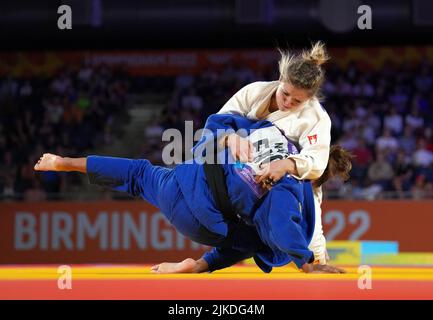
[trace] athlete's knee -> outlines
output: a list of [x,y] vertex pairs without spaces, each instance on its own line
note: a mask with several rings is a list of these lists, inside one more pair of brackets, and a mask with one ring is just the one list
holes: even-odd
[[144,177],[144,176],[146,173],[146,171],[151,164],[148,160],[144,159],[136,159],[131,161],[129,173],[131,177]]
[[139,196],[143,191],[143,181],[147,181],[146,176],[148,167],[151,165],[149,161],[144,159],[131,160],[128,170],[128,177],[130,189],[129,192],[134,196]]

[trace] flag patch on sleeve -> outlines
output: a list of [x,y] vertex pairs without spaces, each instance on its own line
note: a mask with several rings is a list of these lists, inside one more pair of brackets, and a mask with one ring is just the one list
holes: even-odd
[[309,140],[310,145],[313,145],[317,143],[317,134],[315,134],[313,135],[307,136]]

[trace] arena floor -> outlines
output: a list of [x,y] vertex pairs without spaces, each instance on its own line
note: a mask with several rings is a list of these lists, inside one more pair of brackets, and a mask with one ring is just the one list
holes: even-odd
[[57,270],[58,266],[49,265],[43,266],[21,266],[0,266],[0,299],[127,299],[162,300],[228,300],[271,299],[275,300],[312,299],[433,299],[433,268],[393,267],[373,267],[372,272],[372,288],[362,290],[358,288],[359,275],[355,267],[347,267],[348,274],[329,275],[319,274],[303,274],[289,267],[277,268],[270,274],[264,274],[256,266],[236,266],[211,274],[196,274],[166,275],[150,274],[150,265],[72,265],[72,289],[59,290],[57,282],[59,277]]

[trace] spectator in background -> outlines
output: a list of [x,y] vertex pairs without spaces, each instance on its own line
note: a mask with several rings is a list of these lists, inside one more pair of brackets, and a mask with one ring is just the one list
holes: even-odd
[[378,152],[376,156],[376,160],[372,163],[370,165],[368,169],[368,177],[373,184],[380,185],[383,190],[389,189],[394,173],[392,167],[386,159],[384,153]]
[[344,148],[350,151],[352,151],[357,148],[358,144],[357,139],[355,136],[355,132],[354,131],[350,131],[346,133],[340,138],[340,139],[338,143],[340,145]]
[[383,76],[379,76],[380,78],[378,79],[375,91],[375,96],[371,98],[375,104],[383,104],[388,102],[387,92],[388,82],[385,77],[384,74]]
[[25,192],[28,189],[33,185],[34,176],[34,172],[32,172],[32,162],[33,164],[35,158],[31,157],[30,157],[25,164],[22,165],[18,174],[19,174],[19,180],[18,178],[19,183],[17,187],[18,191],[21,193]]
[[88,62],[85,61],[82,65],[80,70],[77,75],[78,80],[79,80],[84,83],[89,83],[93,75],[94,70],[93,69]]
[[18,198],[18,196],[15,191],[14,182],[14,177],[11,175],[6,175],[4,178],[4,184],[2,192],[1,197],[3,200],[17,200]]
[[11,76],[7,76],[7,78],[1,83],[0,88],[0,99],[9,98],[13,98],[17,96],[18,88],[18,82]]
[[426,144],[426,149],[432,152],[433,152],[433,131],[432,127],[428,127],[424,128],[423,136],[424,136]]
[[26,190],[24,194],[24,200],[33,202],[38,201],[43,201],[47,199],[47,196],[45,192],[41,187],[41,185],[38,179],[33,179],[32,182],[31,187]]
[[365,121],[359,126],[358,131],[358,137],[362,138],[367,146],[374,146],[375,142],[376,144],[377,135],[373,127],[366,121]]
[[197,94],[195,89],[193,87],[189,88],[187,94],[182,97],[181,102],[181,108],[184,109],[191,109],[197,112],[201,111],[203,107],[203,99]]
[[365,121],[368,125],[370,127],[372,127],[376,136],[380,131],[381,125],[381,121],[380,117],[376,114],[376,110],[378,109],[377,105],[374,104],[370,107],[368,107],[366,116]]
[[392,136],[391,131],[390,129],[384,129],[383,134],[382,136],[377,139],[376,144],[376,149],[379,153],[386,152],[390,152],[392,153],[396,151],[399,146],[398,143],[397,139]]
[[431,70],[431,66],[427,63],[428,59],[423,60],[425,61],[420,67],[420,71],[418,75],[416,75],[415,82],[415,86],[417,90],[421,93],[428,93],[433,87],[433,78]]
[[431,111],[430,109],[431,103],[429,100],[427,95],[423,95],[419,93],[415,92],[415,93],[412,99],[412,108],[417,108],[422,115],[426,115],[430,113]]
[[353,95],[358,97],[369,98],[373,97],[375,93],[374,87],[373,87],[371,83],[369,83],[367,79],[367,75],[363,75],[360,79],[358,83],[354,85],[353,90]]
[[403,129],[403,119],[401,115],[397,113],[396,107],[392,107],[388,113],[384,118],[384,128],[390,130],[393,134],[398,135],[400,135]]
[[254,82],[257,78],[257,76],[253,70],[244,65],[240,64],[236,64],[235,69],[235,76],[239,87],[242,87],[250,83]]
[[394,87],[393,91],[389,97],[389,101],[393,106],[396,110],[404,110],[406,105],[409,100],[408,92],[407,94],[400,83]]
[[413,159],[412,160],[415,165],[421,167],[426,167],[430,166],[433,162],[433,152],[427,149],[426,146],[426,142],[424,138],[420,138],[417,142],[417,148],[413,155]]
[[407,156],[403,150],[399,150],[396,160],[393,166],[393,171],[394,169],[395,176],[393,180],[393,187],[397,194],[398,198],[403,199],[401,198],[406,198],[406,194],[410,189],[412,183],[414,172],[413,165],[411,161],[410,157]]
[[405,120],[405,125],[415,130],[422,128],[424,124],[424,120],[420,115],[417,107],[413,107],[411,110],[410,114],[406,115]]
[[33,89],[30,82],[28,81],[26,81],[21,87],[19,91],[19,93],[20,97],[25,98],[31,96],[33,92]]
[[58,77],[54,79],[51,85],[51,88],[55,94],[64,94],[71,85],[72,82],[70,76],[69,76],[67,71],[66,70],[62,72],[61,72]]
[[356,113],[356,109],[355,109],[352,107],[351,107],[349,112],[350,112],[349,116],[344,120],[343,127],[343,131],[347,134],[348,132],[352,132],[356,130],[360,125],[362,120]]
[[352,92],[352,88],[351,83],[344,79],[343,75],[339,75],[341,76],[338,76],[337,81],[335,87],[335,94],[338,96],[350,96]]
[[15,177],[15,176],[17,172],[17,168],[15,165],[12,152],[8,150],[3,154],[3,158],[1,162],[0,163],[0,177],[4,177],[5,178],[6,176]]
[[[144,132],[145,137],[151,141],[160,140],[164,131],[164,129],[161,125],[156,122],[145,127]],[[166,127],[169,128],[171,127]]]
[[194,85],[195,81],[192,70],[188,68],[186,68],[183,72],[178,75],[175,80],[175,88],[180,91],[185,90],[192,87]]
[[432,189],[433,184],[432,183],[427,181],[424,175],[418,175],[415,180],[415,184],[412,186],[411,191],[413,199],[419,200],[422,199],[430,198],[431,199],[433,195],[432,191],[433,187]]
[[50,123],[54,125],[54,126],[58,125],[60,121],[62,118],[64,110],[59,98],[55,96],[55,98],[48,100],[47,99],[44,103],[44,107],[46,108],[46,113],[48,116]]
[[351,173],[351,176],[355,178],[360,181],[364,181],[363,180],[366,174],[369,166],[373,158],[372,153],[366,145],[365,140],[359,137],[357,141],[357,146],[353,149],[352,154],[355,156],[352,160],[353,165]]
[[404,130],[403,136],[399,138],[398,143],[402,150],[408,155],[412,155],[415,150],[416,146],[416,141],[413,130],[410,126],[406,126]]

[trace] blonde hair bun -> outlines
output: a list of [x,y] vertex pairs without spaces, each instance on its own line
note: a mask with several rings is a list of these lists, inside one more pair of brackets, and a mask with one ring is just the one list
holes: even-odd
[[298,88],[309,90],[309,95],[314,96],[320,96],[320,88],[324,80],[325,70],[320,66],[330,59],[326,51],[324,43],[319,41],[314,44],[310,50],[305,50],[299,53],[291,55],[288,51],[279,50],[281,54],[281,58],[279,61],[280,81],[286,82],[291,84]]
[[310,51],[303,51],[302,54],[302,58],[306,60],[310,60],[311,61],[318,66],[322,65],[323,64],[330,59],[326,51],[324,42],[318,41],[316,43],[312,45],[312,47]]

